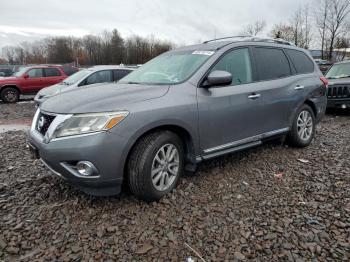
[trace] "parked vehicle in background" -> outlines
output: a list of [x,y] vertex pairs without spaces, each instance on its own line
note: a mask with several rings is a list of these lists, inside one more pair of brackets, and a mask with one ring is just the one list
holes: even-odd
[[12,69],[10,68],[0,68],[0,76],[3,77],[7,77],[12,75],[13,73]]
[[14,103],[18,101],[21,95],[33,95],[42,89],[46,87],[60,82],[67,77],[63,70],[60,66],[33,66],[31,67],[23,67],[17,72],[13,74],[13,76],[0,79],[0,97],[3,102],[8,103]]
[[264,141],[286,136],[288,144],[298,147],[307,147],[315,136],[316,125],[324,115],[327,103],[326,92],[327,81],[305,50],[293,46],[283,40],[262,39],[254,37],[236,37],[206,42],[199,45],[185,47],[162,54],[128,75],[116,84],[105,84],[102,93],[98,86],[74,91],[50,98],[40,106],[35,115],[28,140],[31,151],[36,158],[40,158],[54,173],[89,194],[98,195],[111,195],[120,193],[123,180],[128,185],[132,193],[143,200],[152,201],[158,200],[174,189],[185,170],[194,171],[198,162],[241,150],[261,145]]
[[67,76],[70,76],[74,74],[79,71],[79,68],[75,67],[76,66],[66,65],[62,65],[61,67],[64,72]]
[[316,64],[318,65],[322,73],[325,75],[329,69],[333,64],[332,62],[325,60],[319,59],[315,59]]
[[329,81],[328,94],[327,92],[328,99],[328,103],[327,108],[341,108],[343,109],[350,108],[350,61],[344,61],[335,64],[330,68],[326,75],[326,77]]
[[117,82],[135,69],[131,68],[116,66],[96,66],[87,69],[83,69],[67,78],[63,81],[55,85],[43,89],[36,95],[34,99],[37,104],[40,104],[50,97],[69,91],[73,90],[80,87],[86,87],[93,84],[112,82]]

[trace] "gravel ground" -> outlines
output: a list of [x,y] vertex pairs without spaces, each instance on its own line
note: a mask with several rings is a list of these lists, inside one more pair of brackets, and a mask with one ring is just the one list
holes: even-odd
[[38,162],[31,160],[25,146],[25,132],[8,132],[0,135],[0,261],[33,261],[37,260],[52,261],[149,261],[184,261],[190,257],[195,261],[200,261],[198,254],[206,261],[238,260],[275,261],[311,261],[350,260],[350,115],[326,117],[318,129],[316,141],[306,149],[294,149],[283,146],[268,145],[201,164],[196,175],[184,177],[175,191],[157,203],[147,204],[136,199],[127,192],[118,197],[108,198],[89,197],[54,177]]
[[0,120],[12,120],[23,119],[32,118],[36,110],[35,108],[34,101],[29,101],[23,100],[25,101],[22,101],[18,104],[4,104],[1,100],[0,103]]

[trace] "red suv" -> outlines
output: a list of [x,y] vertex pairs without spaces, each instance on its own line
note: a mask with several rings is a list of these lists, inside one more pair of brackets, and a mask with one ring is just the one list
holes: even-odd
[[26,94],[30,95],[35,94],[43,88],[56,84],[67,78],[67,74],[66,74],[61,66],[33,66],[31,67],[23,67],[11,77],[0,78],[0,97],[3,102],[8,103],[14,103],[18,101],[21,94]]

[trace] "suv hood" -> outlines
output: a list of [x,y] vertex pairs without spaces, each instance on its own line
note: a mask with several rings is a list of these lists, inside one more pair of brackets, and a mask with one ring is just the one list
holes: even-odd
[[102,87],[98,85],[87,88],[78,89],[63,93],[61,95],[52,97],[43,103],[40,107],[44,111],[48,112],[65,114],[82,113],[87,113],[108,112],[120,110],[128,110],[127,106],[134,103],[160,97],[165,95],[169,89],[169,85],[144,85],[122,84],[117,84],[107,84]]
[[329,81],[329,85],[339,84],[343,84],[350,85],[350,78],[342,78],[338,79],[328,79]]

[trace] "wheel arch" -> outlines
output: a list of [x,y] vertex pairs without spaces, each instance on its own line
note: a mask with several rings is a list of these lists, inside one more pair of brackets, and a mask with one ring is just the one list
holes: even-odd
[[7,84],[0,87],[0,92],[6,88],[10,88],[8,87],[14,88],[20,93],[18,94],[22,94],[21,90],[17,85],[13,84]]
[[317,118],[318,112],[315,104],[312,100],[308,99],[303,103],[305,104],[309,106],[310,106],[313,111],[315,118]]
[[195,166],[196,162],[196,149],[195,142],[193,136],[189,130],[181,125],[172,123],[164,124],[150,127],[137,134],[130,144],[126,151],[126,156],[123,162],[123,172],[125,178],[127,165],[130,155],[138,142],[144,137],[149,134],[160,131],[169,131],[175,133],[180,138],[183,143],[185,152],[185,164],[188,165]]
[[293,112],[290,117],[289,122],[290,127],[291,129],[295,118],[298,111],[301,106],[306,105],[310,106],[314,114],[315,118],[316,119],[317,119],[318,113],[317,108],[315,102],[312,101],[312,98],[307,98],[296,107],[293,111]]

